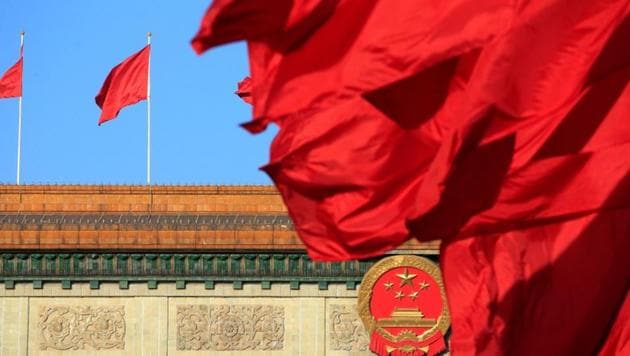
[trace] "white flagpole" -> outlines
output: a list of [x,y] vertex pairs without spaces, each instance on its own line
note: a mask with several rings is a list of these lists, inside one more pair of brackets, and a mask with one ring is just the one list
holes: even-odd
[[[18,127],[17,150],[17,163],[16,184],[20,186],[20,174],[21,152],[21,139],[22,117],[22,97],[23,93],[21,93],[18,100]],[[20,32],[20,58],[24,57],[23,56],[23,50],[24,38],[25,32]],[[23,78],[20,78],[21,82],[20,83],[22,86],[23,82]]]
[[[151,128],[151,98],[150,75],[150,54],[149,57],[147,87],[147,185],[150,185],[150,173],[151,143],[151,138],[150,134]],[[151,32],[147,32],[147,45],[151,45],[151,36],[152,36]]]

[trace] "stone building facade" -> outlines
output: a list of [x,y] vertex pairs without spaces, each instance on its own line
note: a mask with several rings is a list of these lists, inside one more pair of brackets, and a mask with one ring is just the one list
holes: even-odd
[[[356,313],[356,297],[363,275],[377,259],[336,263],[321,263],[310,260],[296,234],[280,197],[272,186],[0,186],[0,305],[0,355],[306,355],[371,355],[367,348],[369,340]],[[393,253],[412,253],[436,258],[438,245],[411,242]]]

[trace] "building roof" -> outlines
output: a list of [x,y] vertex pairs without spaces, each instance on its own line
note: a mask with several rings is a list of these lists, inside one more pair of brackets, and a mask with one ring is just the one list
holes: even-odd
[[[102,250],[192,250],[196,251],[271,250],[304,250],[303,246],[296,233],[280,196],[273,186],[141,186],[119,185],[0,185],[0,248],[11,250],[47,249],[52,250]],[[411,241],[400,248],[405,251],[418,250],[436,254],[438,247],[437,243],[422,243]]]

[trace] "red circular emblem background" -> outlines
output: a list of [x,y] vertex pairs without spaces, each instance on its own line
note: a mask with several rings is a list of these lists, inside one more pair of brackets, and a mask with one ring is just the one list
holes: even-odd
[[[435,320],[435,325],[442,312],[442,299],[439,285],[429,274],[415,267],[397,267],[389,270],[379,277],[372,289],[372,295],[370,303],[371,314],[376,321],[388,318],[397,310],[405,309],[416,310],[423,315],[423,318],[429,320]],[[387,330],[396,335],[402,330],[409,329],[409,327],[403,327],[399,328],[389,327]],[[413,330],[420,335],[431,327],[418,327]],[[409,278],[406,281],[400,277],[405,275]]]
[[412,355],[435,354],[445,349],[443,335],[451,324],[444,291],[438,266],[430,260],[417,256],[392,256],[378,262],[365,275],[359,294],[359,313],[371,336],[370,349],[380,355]]

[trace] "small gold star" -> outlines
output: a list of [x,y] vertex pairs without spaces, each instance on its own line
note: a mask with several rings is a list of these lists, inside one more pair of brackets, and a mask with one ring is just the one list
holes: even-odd
[[415,300],[416,299],[418,295],[418,291],[416,291],[408,295],[412,300]]
[[405,270],[404,274],[397,274],[395,275],[401,279],[401,282],[400,287],[402,287],[408,284],[409,285],[413,286],[413,282],[412,281],[416,276],[416,274],[409,274],[407,268],[405,268]]
[[429,285],[426,281],[422,281],[419,286],[421,291],[422,290],[423,290],[429,287]]
[[400,300],[404,297],[404,293],[403,295],[402,291],[398,291],[395,296],[395,298],[399,299]]
[[384,283],[385,288],[386,290],[390,290],[393,286],[394,284],[391,282],[386,282],[388,283]]

